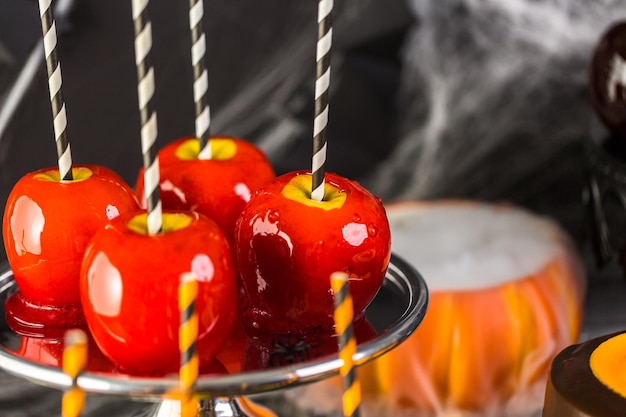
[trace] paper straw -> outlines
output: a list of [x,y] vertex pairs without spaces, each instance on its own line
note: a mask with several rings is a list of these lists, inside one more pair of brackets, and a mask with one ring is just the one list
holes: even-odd
[[330,82],[330,62],[332,39],[332,18],[333,0],[321,0],[318,4],[318,33],[316,61],[315,104],[315,113],[313,137],[312,182],[312,189],[311,198],[316,201],[322,201],[324,196],[324,175],[326,159],[326,151],[327,147],[326,138],[329,105],[328,104],[328,93]]
[[181,275],[178,296],[178,303],[180,314],[179,343],[179,348],[181,355],[180,374],[179,372],[181,396],[181,417],[195,417],[198,412],[198,399],[195,393],[195,388],[198,377],[199,370],[199,362],[196,347],[196,343],[198,335],[198,317],[196,309],[196,300],[198,292],[198,282],[195,275],[191,273],[186,273]]
[[53,117],[53,122],[57,152],[60,180],[72,180],[72,160],[70,146],[67,136],[67,120],[65,104],[62,92],[62,82],[61,67],[57,55],[57,35],[56,26],[51,5],[52,0],[39,0],[39,5],[45,55],[48,78],[49,92],[51,102]]
[[159,180],[160,176],[156,146],[157,130],[157,118],[152,101],[155,90],[154,72],[151,61],[152,37],[151,24],[147,8],[149,0],[132,0],[132,9],[135,37],[135,56],[138,78],[138,98],[141,117],[141,140],[144,169],[144,193],[147,203],[147,218],[148,234],[153,235],[159,233],[162,227],[162,211],[159,190]]
[[199,159],[211,159],[212,155],[212,151],[210,141],[210,109],[208,103],[208,73],[205,65],[206,43],[205,34],[202,25],[204,13],[203,0],[190,0],[189,18],[192,42],[191,54],[194,76],[194,82],[193,89],[196,114],[195,125],[196,136],[199,140],[200,144],[200,152],[198,156]]
[[84,331],[77,329],[66,331],[64,342],[64,348],[62,362],[62,368],[64,372],[72,378],[72,388],[64,393],[62,400],[62,417],[78,417],[80,414],[85,404],[86,394],[82,389],[77,386],[77,376],[85,369],[87,362],[87,337]]
[[357,417],[359,414],[359,410],[361,399],[361,387],[355,371],[353,357],[356,352],[356,340],[353,331],[353,304],[349,289],[348,277],[346,273],[336,272],[330,275],[331,285],[334,295],[334,317],[336,333],[338,337],[339,357],[344,362],[339,370],[344,382],[343,403],[343,412],[345,417]]

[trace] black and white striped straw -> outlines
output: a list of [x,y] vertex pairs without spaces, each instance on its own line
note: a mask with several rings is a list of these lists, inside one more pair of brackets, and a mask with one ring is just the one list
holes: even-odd
[[327,145],[326,140],[326,135],[328,120],[328,94],[330,82],[330,62],[332,39],[332,18],[333,0],[321,0],[318,4],[318,36],[316,52],[316,65],[315,100],[315,114],[313,134],[312,183],[312,189],[311,198],[316,201],[322,201],[324,196],[324,177]]
[[72,180],[72,162],[70,146],[67,136],[67,120],[65,104],[63,99],[62,90],[62,82],[61,67],[57,55],[57,34],[56,25],[51,4],[53,0],[39,0],[39,5],[44,47],[48,77],[49,91],[52,108],[54,129],[57,152],[60,180]]
[[148,233],[152,235],[159,233],[162,228],[162,210],[159,191],[159,181],[160,177],[156,145],[157,133],[157,117],[156,112],[153,108],[153,100],[155,89],[154,71],[151,60],[152,38],[151,24],[147,8],[149,0],[132,0],[132,12],[134,24],[135,40],[135,56],[138,78],[138,98],[141,117],[141,140],[144,169],[144,191],[147,203],[147,219]]
[[200,144],[200,152],[198,156],[199,159],[211,159],[212,155],[212,151],[210,141],[210,109],[208,103],[208,74],[205,63],[206,47],[206,38],[202,25],[204,14],[203,0],[190,0],[189,17],[192,43],[191,54],[194,77],[194,83],[193,87],[196,117],[195,122],[195,132]]

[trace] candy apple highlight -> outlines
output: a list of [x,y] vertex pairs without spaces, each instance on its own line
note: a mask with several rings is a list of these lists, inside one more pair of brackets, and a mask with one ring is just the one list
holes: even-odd
[[87,244],[94,234],[119,215],[136,211],[139,207],[130,187],[114,172],[101,166],[86,165],[73,167],[73,181],[60,181],[58,168],[50,168],[28,173],[17,182],[8,197],[3,220],[3,236],[8,260],[20,291],[7,302],[9,320],[16,315],[21,316],[21,321],[60,327],[76,325],[81,322],[79,284],[80,265]]
[[340,271],[349,274],[356,321],[381,287],[390,257],[390,233],[387,218],[381,201],[357,183],[330,173],[326,174],[324,201],[318,202],[311,199],[311,176],[303,171],[285,174],[257,192],[243,210],[235,229],[238,261],[243,290],[242,315],[248,334],[253,337],[273,338],[276,334],[302,334],[333,332],[333,298],[329,279],[331,272]]
[[163,211],[163,232],[156,235],[147,234],[146,213],[120,217],[95,235],[87,249],[81,271],[81,297],[87,323],[97,345],[124,373],[157,375],[177,371],[180,360],[178,345],[179,316],[177,298],[180,275],[192,271],[200,281],[196,303],[199,325],[197,346],[201,367],[213,360],[230,333],[237,306],[237,285],[234,262],[229,244],[217,225],[199,213]]
[[[159,151],[160,181],[160,191],[163,207],[166,209],[198,211],[217,223],[232,243],[234,224],[242,209],[256,190],[270,183],[275,177],[274,171],[263,153],[252,144],[244,140],[232,137],[211,137],[212,160],[198,160],[199,142],[196,138],[184,138],[173,142]],[[145,207],[143,175],[141,172],[136,185],[136,192]]]

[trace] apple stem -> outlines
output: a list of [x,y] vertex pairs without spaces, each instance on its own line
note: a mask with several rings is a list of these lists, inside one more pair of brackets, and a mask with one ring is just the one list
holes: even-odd
[[208,74],[205,63],[205,55],[207,47],[206,39],[202,24],[204,15],[204,9],[203,0],[190,0],[189,16],[192,42],[191,54],[194,77],[194,82],[193,89],[196,115],[195,124],[195,132],[200,144],[200,151],[197,159],[212,159],[212,152],[210,140],[210,109],[208,103]]
[[320,0],[318,4],[318,33],[316,61],[315,104],[315,114],[313,134],[312,183],[312,190],[311,195],[312,199],[319,202],[323,200],[324,194],[324,178],[327,144],[326,140],[328,120],[329,104],[328,98],[331,68],[330,63],[332,40],[332,18],[333,0]]

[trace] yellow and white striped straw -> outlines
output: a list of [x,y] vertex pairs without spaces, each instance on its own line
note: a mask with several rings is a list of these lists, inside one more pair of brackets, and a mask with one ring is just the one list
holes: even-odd
[[86,399],[86,392],[77,386],[77,376],[85,369],[87,362],[87,336],[84,331],[77,329],[73,329],[66,332],[64,340],[64,348],[62,362],[62,370],[73,379],[72,388],[65,392],[62,399],[62,417],[78,417],[83,409]]
[[356,352],[357,346],[356,340],[353,329],[353,303],[349,288],[348,275],[341,272],[335,272],[330,276],[331,286],[334,296],[334,314],[335,330],[338,337],[339,357],[343,362],[339,372],[344,382],[343,403],[343,412],[345,417],[358,417],[361,400],[361,386],[356,374],[353,357]]
[[199,368],[199,361],[197,353],[196,344],[198,333],[198,317],[196,309],[196,300],[198,292],[198,282],[196,276],[192,273],[185,273],[181,275],[178,296],[178,305],[180,313],[179,342],[179,348],[181,356],[180,373],[179,372],[181,396],[181,417],[193,417],[197,416],[198,410],[198,398],[195,392],[196,383],[198,378]]

